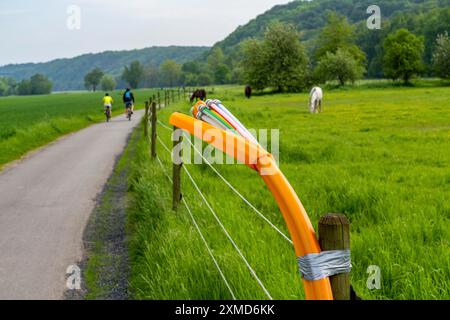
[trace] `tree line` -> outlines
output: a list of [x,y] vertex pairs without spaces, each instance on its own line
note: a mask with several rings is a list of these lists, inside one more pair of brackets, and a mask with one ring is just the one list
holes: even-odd
[[[159,68],[155,66],[144,66],[136,60],[125,67],[120,78],[115,79],[96,68],[85,76],[86,87],[95,91],[100,84],[103,90],[113,90],[121,80],[123,85],[134,88],[141,87],[204,86],[214,84],[249,84],[257,90],[268,88],[281,92],[296,92],[316,84],[334,83],[341,85],[352,83],[366,76],[368,71],[368,56],[357,43],[355,27],[348,22],[346,17],[333,13],[329,13],[326,24],[319,32],[315,49],[308,53],[301,39],[301,34],[293,24],[274,22],[267,27],[263,39],[250,39],[243,41],[232,55],[226,55],[219,47],[215,47],[203,60],[192,61],[180,64],[172,60],[165,60]],[[381,44],[373,43],[383,48],[380,66],[383,77],[408,84],[415,77],[429,71],[425,61],[426,44],[423,36],[416,35],[404,28],[399,28],[386,35]],[[450,79],[450,40],[447,31],[436,35],[431,59],[433,74],[444,79]]]
[[53,84],[45,75],[40,74],[36,74],[27,79],[17,82],[12,78],[6,77],[0,77],[0,96],[19,95],[33,95],[50,94],[52,90]]
[[[354,27],[350,25],[345,17],[332,13],[328,17],[328,22],[320,32],[315,50],[309,57],[300,39],[301,35],[293,25],[276,22],[269,25],[262,40],[251,39],[244,41],[241,46],[242,60],[237,65],[244,81],[258,90],[272,88],[278,91],[298,91],[315,84],[324,84],[332,82],[342,85],[353,83],[357,80],[363,78],[367,72],[367,56],[356,43]],[[413,77],[421,75],[427,69],[424,59],[425,45],[423,36],[417,36],[403,27],[388,34],[382,43],[383,51],[381,66],[384,77],[408,84]],[[450,39],[447,32],[437,34],[432,55],[432,68],[435,75],[443,79],[450,79]]]
[[[136,88],[140,87],[205,86],[213,84],[250,84],[256,89],[272,88],[277,91],[299,91],[314,84],[333,83],[340,85],[352,83],[361,78],[387,78],[408,84],[415,76],[436,76],[449,80],[449,54],[450,40],[447,32],[449,24],[450,8],[432,7],[405,0],[393,3],[383,0],[383,12],[389,19],[384,20],[382,30],[369,30],[356,14],[359,10],[353,10],[355,0],[348,0],[340,2],[322,0],[309,3],[294,2],[271,11],[237,30],[200,58],[180,64],[173,60],[166,60],[160,65],[149,62],[144,64],[136,59],[121,70],[108,69],[111,74],[107,74],[100,68],[91,69],[84,77],[85,87],[90,90],[110,90],[127,87]],[[34,81],[27,79],[18,83],[8,78],[0,78],[0,95],[47,93],[43,88],[49,88],[49,80],[42,75],[35,75]],[[259,37],[240,41],[251,36]],[[272,20],[285,22],[268,23]],[[343,11],[346,15],[335,13]],[[302,8],[298,13],[296,8]]]
[[109,91],[114,90],[117,86],[123,87],[125,86],[133,88],[146,87],[163,87],[186,86],[204,86],[214,84],[220,84],[237,83],[237,78],[232,78],[231,68],[224,63],[225,57],[221,50],[216,50],[208,57],[207,62],[192,61],[182,64],[170,59],[166,60],[158,67],[153,65],[145,66],[137,60],[124,67],[121,76],[117,77],[107,74],[100,68],[96,67],[86,74],[84,79],[86,89],[94,91],[100,88],[104,91]]

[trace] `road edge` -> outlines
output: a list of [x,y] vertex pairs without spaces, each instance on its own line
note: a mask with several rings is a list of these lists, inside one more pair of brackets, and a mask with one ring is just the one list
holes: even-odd
[[129,260],[127,226],[127,213],[130,199],[128,193],[130,186],[129,180],[131,171],[130,166],[135,155],[141,129],[141,125],[137,125],[127,138],[127,145],[123,152],[116,158],[113,171],[96,200],[96,205],[91,214],[83,234],[83,258],[78,265],[81,270],[81,290],[66,290],[63,299],[68,300],[127,300],[130,296],[128,279],[131,271]]

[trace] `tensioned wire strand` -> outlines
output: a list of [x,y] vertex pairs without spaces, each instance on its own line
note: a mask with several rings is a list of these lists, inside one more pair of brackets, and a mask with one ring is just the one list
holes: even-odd
[[162,122],[159,120],[156,121],[164,128],[171,131],[174,129],[172,128],[170,128],[170,127],[166,125]]
[[199,188],[197,184],[186,167],[187,166],[183,166],[183,168],[186,173],[197,191],[200,195],[206,205],[213,215],[217,222],[220,226],[227,237],[242,259],[253,276],[269,299],[273,300],[270,294],[267,290],[262,282],[259,278],[256,273],[247,260],[239,248],[226,229],[209,203]]
[[[230,286],[229,283],[220,267],[201,230],[197,222],[194,217],[192,212],[187,202],[184,197],[183,197],[182,201],[186,208],[196,229],[206,248],[218,271],[225,284],[233,299],[234,300],[236,300],[236,298],[233,291]],[[172,184],[173,181],[172,178],[168,175],[160,158],[157,155],[157,159],[165,175],[169,180]]]
[[[254,211],[266,222],[275,230],[287,241],[292,245],[293,243],[291,239],[287,236],[273,223],[262,213],[248,200],[222,175],[220,173],[203,155],[198,149],[190,140],[191,139],[186,139],[189,143],[194,149],[202,158],[205,162],[224,182],[233,192],[237,195]],[[165,124],[158,120],[159,124],[166,129],[171,131],[174,130],[165,125]],[[166,145],[163,144],[163,146],[166,150],[170,152]]]
[[[183,166],[183,168],[192,183],[199,194],[210,211],[213,215],[215,219],[239,255],[246,265],[250,272],[262,289],[266,295],[270,300],[274,300],[273,299],[270,294],[254,270],[245,257],[240,249],[232,238],[208,201],[200,189],[192,176],[186,166]],[[168,148],[161,139],[157,140],[161,143],[166,150],[170,150]],[[170,155],[173,153],[169,151]]]
[[252,209],[266,222],[274,229],[286,240],[291,244],[293,244],[292,240],[290,239],[277,227],[263,214],[248,200],[224,177],[219,172],[202,154],[190,140],[187,140],[198,154],[199,154],[208,166],[216,173],[233,192],[237,195]]

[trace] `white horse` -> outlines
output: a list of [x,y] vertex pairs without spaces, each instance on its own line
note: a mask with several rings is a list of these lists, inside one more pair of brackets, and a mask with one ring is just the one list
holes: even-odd
[[309,109],[311,113],[321,113],[322,111],[323,90],[319,87],[314,87],[311,92],[310,94],[310,98]]

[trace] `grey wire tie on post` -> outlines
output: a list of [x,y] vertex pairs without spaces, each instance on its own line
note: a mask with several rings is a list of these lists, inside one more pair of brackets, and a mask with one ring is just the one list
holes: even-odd
[[299,270],[305,280],[315,281],[335,275],[350,272],[352,267],[351,262],[351,255],[350,250],[335,250],[331,251],[324,251],[319,254],[309,254],[298,258]]

